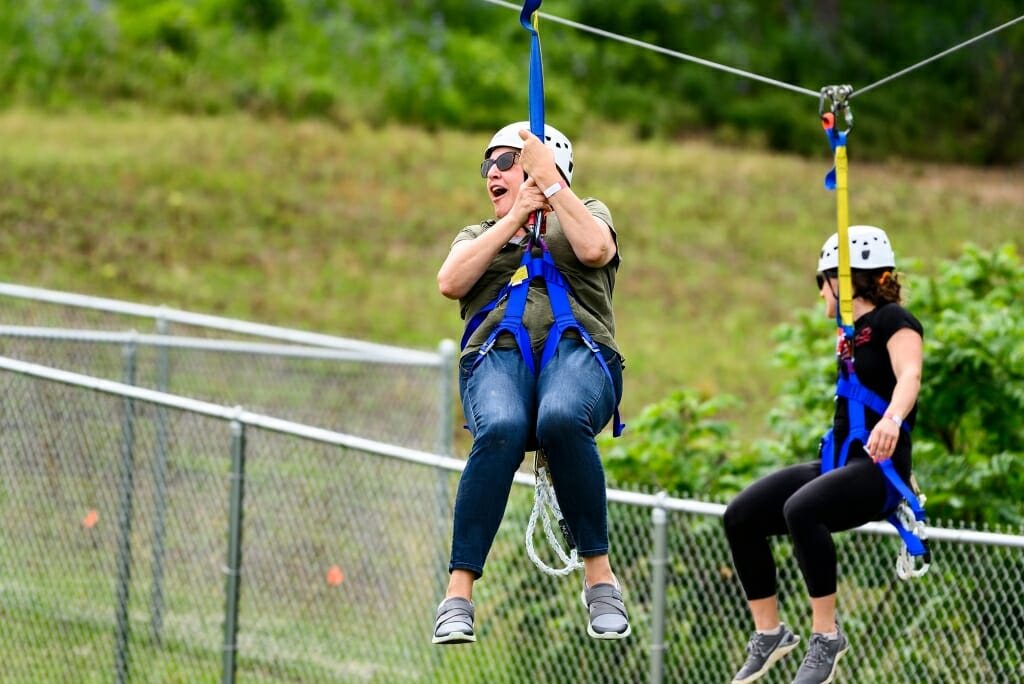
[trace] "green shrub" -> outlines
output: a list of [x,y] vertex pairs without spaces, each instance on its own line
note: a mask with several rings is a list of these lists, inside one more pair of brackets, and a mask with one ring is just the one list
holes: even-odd
[[[1012,244],[989,254],[968,244],[959,260],[944,264],[938,275],[910,285],[908,307],[924,324],[924,368],[914,440],[914,470],[928,500],[927,506],[931,519],[958,519],[996,524],[1024,525],[1024,475],[1018,465],[1024,456],[1024,292],[1024,266]],[[789,372],[769,416],[770,437],[745,445],[733,438],[734,424],[717,417],[723,410],[737,407],[737,399],[727,395],[705,398],[690,390],[681,390],[651,406],[632,421],[619,441],[602,434],[600,444],[609,476],[616,481],[635,483],[707,498],[720,498],[736,492],[764,473],[781,465],[814,459],[819,439],[831,422],[835,381],[834,338],[829,324],[817,309],[799,314],[795,322],[778,326],[773,332],[776,363]]]
[[918,292],[913,304],[926,325],[925,365],[916,438],[930,447],[923,458],[915,457],[915,467],[925,477],[932,492],[930,507],[942,516],[1024,525],[1024,476],[1017,464],[1024,455],[1024,328],[1024,266],[1013,244],[990,253],[968,245],[959,260],[943,266],[941,273]]
[[699,498],[711,498],[739,490],[746,481],[757,464],[733,436],[734,425],[717,417],[721,411],[739,406],[738,400],[728,394],[705,398],[690,390],[679,390],[660,402],[650,405],[629,423],[623,437],[614,439],[602,434],[599,445],[604,456],[604,463],[610,478],[616,481],[686,493]]
[[[0,104],[31,103],[57,107],[80,102],[103,106],[120,98],[187,112],[237,109],[299,117],[316,116],[337,120],[339,110],[372,123],[391,121],[431,127],[494,128],[495,122],[526,117],[529,37],[513,11],[485,4],[438,0],[392,3],[364,0],[33,0],[4,3],[0,11],[0,33],[7,51],[0,63]],[[908,3],[882,7],[801,2],[770,7],[746,0],[729,3],[640,0],[626,4],[563,0],[544,7],[548,13],[816,92],[823,86],[846,82],[860,89],[1016,16],[1011,0],[985,0],[934,12],[929,5]],[[548,21],[541,21],[547,108],[551,120],[601,120],[622,123],[641,137],[670,138],[702,132],[730,144],[818,155],[828,150],[818,128],[816,99]],[[1014,26],[855,99],[856,126],[850,153],[860,159],[904,157],[987,164],[1014,163],[1024,152],[1016,103],[1024,93],[1024,33]]]
[[185,56],[193,56],[197,49],[199,27],[194,9],[175,0],[164,0],[130,8],[122,7],[118,15],[118,22],[122,36],[135,45],[146,47],[153,46],[165,48],[174,53]]

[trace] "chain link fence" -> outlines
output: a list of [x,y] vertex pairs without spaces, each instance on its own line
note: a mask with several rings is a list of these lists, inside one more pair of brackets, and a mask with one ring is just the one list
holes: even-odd
[[130,376],[134,385],[227,405],[242,405],[253,411],[415,449],[447,449],[452,416],[438,407],[454,406],[454,348],[444,342],[436,353],[402,348],[159,307],[0,283],[3,314],[0,323],[0,354],[117,381]]
[[[613,562],[624,587],[636,631],[623,642],[597,642],[586,637],[579,578],[553,578],[539,572],[525,557],[523,535],[534,495],[530,487],[516,487],[484,578],[477,585],[478,644],[441,648],[430,645],[434,610],[444,590],[452,502],[460,461],[263,416],[9,359],[0,359],[0,600],[4,681],[208,681],[411,682],[728,681],[741,661],[750,626],[719,521],[721,506],[623,490],[609,491]],[[855,650],[843,662],[841,681],[1016,682],[1024,675],[1024,611],[1018,594],[1024,584],[1024,537],[968,530],[931,529],[935,562],[927,576],[907,583],[896,579],[893,565],[899,542],[880,526],[839,536],[842,621]],[[791,547],[778,543],[784,619],[806,636],[810,614]],[[766,681],[789,681],[800,656],[779,665]],[[161,431],[166,431],[166,463],[157,457]]]
[[[446,353],[427,354],[222,319],[2,285],[5,325],[0,332],[0,454],[0,681],[5,682],[394,682],[728,682],[741,662],[751,626],[721,527],[722,506],[638,491],[608,491],[613,565],[623,584],[635,634],[622,642],[597,642],[586,636],[579,575],[556,579],[540,572],[527,560],[523,536],[533,504],[532,477],[520,476],[484,576],[476,588],[478,643],[442,648],[429,644],[435,609],[445,587],[453,500],[461,464],[451,454],[453,370]],[[934,565],[922,579],[898,581],[893,567],[899,542],[887,525],[872,525],[838,537],[841,618],[853,648],[841,667],[839,682],[1016,682],[1024,680],[1024,538],[1003,531],[954,529],[940,524],[931,531]],[[802,581],[788,542],[776,543],[783,618],[807,639],[811,622]],[[798,650],[762,681],[789,682],[802,657]],[[141,316],[152,318],[154,335],[126,333]],[[226,330],[244,339],[218,340]],[[538,551],[550,551],[538,532]]]

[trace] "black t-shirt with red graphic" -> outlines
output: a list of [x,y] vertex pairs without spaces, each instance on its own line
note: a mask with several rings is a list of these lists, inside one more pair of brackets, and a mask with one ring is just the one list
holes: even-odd
[[[854,368],[860,382],[888,402],[891,398],[896,382],[887,345],[890,338],[903,328],[909,328],[923,336],[923,326],[908,310],[896,303],[886,303],[863,315],[854,322]],[[837,447],[841,444],[848,432],[847,400],[840,398],[837,402],[833,428]],[[907,434],[901,434],[894,458],[898,464],[905,457],[909,459],[910,441]],[[865,426],[869,432],[881,417],[870,409],[865,409]],[[911,429],[916,419],[917,404],[903,419]],[[839,342],[841,358],[848,358],[848,345],[842,338]],[[841,369],[846,361],[840,361]],[[854,456],[852,449],[849,456]]]

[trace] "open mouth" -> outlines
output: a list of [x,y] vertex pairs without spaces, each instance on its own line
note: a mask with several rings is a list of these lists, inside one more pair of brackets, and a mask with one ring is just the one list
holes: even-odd
[[508,192],[508,188],[496,185],[490,188],[491,198],[496,200]]

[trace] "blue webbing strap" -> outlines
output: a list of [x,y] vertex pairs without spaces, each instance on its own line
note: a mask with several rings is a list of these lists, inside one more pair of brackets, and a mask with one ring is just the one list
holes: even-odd
[[[611,373],[598,345],[573,315],[568,296],[569,288],[545,246],[543,252],[542,267],[554,320],[545,345],[541,360],[542,369],[553,356],[560,341],[566,331],[576,330],[585,344],[591,351],[604,372],[610,384],[614,388]],[[616,405],[613,426],[613,437],[620,437],[624,428],[618,407]]]
[[[927,518],[924,509],[910,487],[909,488],[896,471],[891,459],[887,459],[879,464],[890,486],[896,489],[911,509],[916,521],[923,521]],[[905,544],[909,553],[913,556],[930,556],[926,543],[904,526],[897,513],[893,513],[887,518],[888,522],[894,526]]]
[[[505,313],[500,323],[496,326],[480,349],[471,370],[475,369],[491,349],[501,332],[508,332],[515,338],[524,361],[531,372],[536,374],[528,331],[522,321],[531,281],[536,274],[532,264],[531,250],[527,248],[521,261],[520,266],[515,272],[506,288],[508,292],[508,300]],[[464,340],[472,333],[468,325]],[[490,305],[492,309],[497,300]]]
[[529,78],[529,115],[531,132],[543,141],[544,135],[545,114],[544,109],[544,91],[541,50],[539,34],[534,25],[534,15],[541,5],[541,0],[525,0],[520,16],[520,21],[523,27],[531,33],[531,48]]
[[[838,131],[836,125],[824,129],[834,158],[837,147],[846,147],[847,131]],[[825,189],[833,191],[836,189],[836,168],[834,165],[826,175],[824,181],[824,185]]]
[[[865,445],[869,435],[864,418],[865,405],[879,415],[884,415],[888,404],[878,394],[861,384],[855,373],[850,372],[849,376],[838,381],[836,395],[847,399],[849,422],[849,432],[841,447],[837,467],[845,466],[848,458],[848,451],[853,441],[859,440]],[[887,481],[887,498],[885,509],[895,508],[901,499],[906,500],[917,521],[925,521],[926,515],[925,510],[911,488],[902,480],[890,458],[878,463]],[[893,513],[887,517],[887,521],[894,526],[912,556],[928,555],[929,551],[924,541],[904,526],[897,513]],[[834,457],[831,437],[826,435],[826,448],[822,448],[821,473],[824,474],[832,470]],[[900,428],[910,433],[910,427],[904,422]]]
[[[854,380],[841,377],[837,384],[836,395],[866,406],[880,416],[884,416],[888,408],[888,403],[877,394],[859,382],[854,374]],[[906,422],[901,424],[901,429],[910,434],[910,428]]]
[[[531,133],[544,142],[545,138],[545,118],[543,72],[540,38],[535,24],[537,13],[541,4],[541,0],[525,0],[520,16],[520,23],[531,35],[531,44],[529,74],[528,102],[530,126]],[[539,233],[542,223],[543,211],[538,209],[532,221],[532,232],[535,239],[539,239]]]
[[[534,277],[541,277],[546,284],[554,320],[540,362],[541,369],[552,358],[559,342],[566,330],[575,329],[595,356],[613,388],[611,373],[599,347],[573,316],[569,299],[571,289],[556,266],[540,234],[543,218],[543,210],[538,210],[532,222],[532,234],[519,267],[508,284],[500,292],[497,298],[473,315],[468,322],[462,338],[462,347],[465,347],[473,333],[491,311],[507,296],[506,313],[479,351],[471,369],[475,369],[492,347],[502,332],[508,332],[514,336],[525,363],[532,373],[536,373],[528,332],[522,322],[530,284]],[[525,0],[520,16],[520,23],[531,35],[531,48],[529,78],[529,116],[531,133],[545,142],[545,125],[543,71],[539,34],[534,23],[542,0]],[[613,432],[615,437],[620,436],[624,427],[616,405]],[[543,257],[539,260],[532,257],[532,248],[537,244],[543,249]]]
[[[843,174],[841,188],[837,171],[839,164],[835,163],[825,176],[824,183],[825,190],[838,191],[840,294],[836,299],[836,318],[838,328],[848,345],[849,358],[838,358],[841,368],[837,384],[836,395],[847,399],[849,431],[840,449],[839,462],[835,464],[834,441],[831,429],[822,440],[821,459],[821,474],[846,464],[852,442],[859,441],[866,446],[870,434],[866,427],[864,411],[866,406],[880,416],[884,416],[889,402],[859,382],[854,367],[854,327],[851,310],[847,309],[848,323],[844,323],[844,308],[851,306],[849,295],[843,288],[850,286],[848,261],[844,261],[843,249],[848,249],[846,232],[848,228],[846,185],[846,153],[847,135],[854,122],[846,100],[853,90],[848,86],[823,88],[819,112],[834,160],[841,160]],[[925,512],[912,490],[900,477],[891,460],[887,459],[878,463],[887,481],[886,510],[895,509],[902,499],[907,501],[917,521],[925,521]],[[926,543],[906,529],[897,511],[886,518],[897,530],[910,554],[914,556],[924,555],[927,563],[930,558]],[[836,114],[845,109],[848,130],[839,132]],[[826,99],[831,100],[833,112],[827,114],[823,113]],[[909,434],[910,426],[904,422],[900,427]]]
[[[533,24],[534,15],[541,5],[541,0],[525,0],[520,16],[520,22],[525,29],[531,33],[531,50],[529,74],[528,103],[531,132],[544,142],[544,126],[545,122],[543,72],[539,34]],[[511,283],[501,291],[496,299],[477,312],[467,324],[461,343],[461,348],[465,348],[473,332],[482,323],[486,316],[509,292]],[[540,230],[543,212],[538,210],[532,224]],[[533,235],[534,240],[539,239],[539,232]],[[524,257],[523,264],[528,262]],[[527,362],[532,365],[532,360]]]

